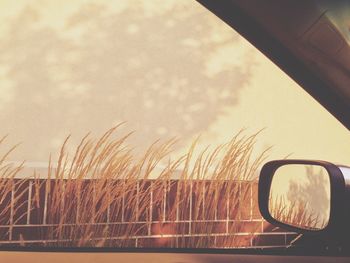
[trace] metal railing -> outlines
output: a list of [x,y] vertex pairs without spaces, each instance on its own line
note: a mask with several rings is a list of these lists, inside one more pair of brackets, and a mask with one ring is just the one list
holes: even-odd
[[[136,181],[134,200],[131,208],[127,194],[123,193],[121,198],[117,201],[114,208],[112,202],[108,205],[102,220],[85,222],[79,216],[79,200],[65,200],[65,195],[62,196],[61,205],[62,213],[68,203],[75,203],[70,208],[74,217],[62,221],[58,218],[52,219],[50,213],[52,204],[50,198],[52,187],[57,182],[53,180],[49,182],[44,179],[37,180],[1,179],[2,180],[12,180],[11,187],[0,199],[0,245],[48,245],[72,244],[75,240],[73,235],[54,235],[58,229],[63,233],[72,233],[78,229],[83,230],[89,227],[90,231],[102,232],[91,238],[94,243],[101,241],[109,242],[111,246],[153,247],[157,246],[176,247],[186,246],[235,247],[267,246],[276,245],[286,245],[297,235],[293,233],[272,228],[261,216],[258,210],[257,197],[257,181],[236,181],[235,185],[238,193],[230,198],[222,198],[214,207],[212,196],[208,191],[211,181],[197,180],[191,181],[186,191],[182,192],[182,202],[176,202],[180,180],[170,180],[160,184],[152,180],[144,181],[140,180]],[[94,180],[86,180],[84,184],[91,184]],[[63,190],[65,181],[60,181]],[[157,204],[153,201],[158,195]],[[82,198],[78,193],[77,199]]]

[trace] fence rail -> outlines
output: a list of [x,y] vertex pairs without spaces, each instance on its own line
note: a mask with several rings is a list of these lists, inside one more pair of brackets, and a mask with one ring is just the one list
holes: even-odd
[[[57,246],[96,245],[144,247],[240,247],[285,245],[295,238],[295,233],[275,229],[262,219],[258,209],[256,181],[214,182],[207,180],[192,180],[184,182],[180,180],[161,181],[157,180],[136,180],[133,184],[120,180],[103,182],[92,180],[83,180],[7,179],[0,179],[0,245]],[[104,193],[99,195],[102,188]]]

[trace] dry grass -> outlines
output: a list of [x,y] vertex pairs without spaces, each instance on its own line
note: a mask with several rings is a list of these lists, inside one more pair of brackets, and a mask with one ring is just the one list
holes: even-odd
[[[244,208],[244,201],[248,188],[237,183],[251,180],[266,156],[265,151],[256,159],[252,160],[251,156],[258,133],[247,137],[241,132],[233,137],[231,141],[212,150],[206,149],[197,156],[193,156],[197,141],[194,142],[186,154],[175,160],[170,159],[171,152],[176,141],[154,142],[140,158],[136,159],[126,143],[130,134],[117,135],[118,126],[106,132],[101,138],[94,140],[88,135],[84,137],[72,155],[67,152],[68,137],[62,145],[57,164],[53,165],[50,157],[47,179],[43,180],[34,175],[30,204],[31,210],[43,218],[41,224],[48,226],[41,234],[43,240],[58,240],[58,242],[45,245],[64,246],[129,246],[131,237],[150,231],[161,235],[165,232],[178,234],[176,242],[172,239],[153,239],[159,246],[182,247],[212,247],[213,243],[209,236],[214,231],[215,225],[211,223],[191,225],[191,232],[206,233],[203,237],[186,238],[184,234],[188,230],[186,225],[176,223],[189,217],[193,221],[226,217],[225,207],[230,199],[229,207],[231,219],[238,218],[240,210]],[[13,217],[17,210],[21,212],[20,206],[29,206],[25,201],[17,205],[22,193],[16,193],[17,200],[11,201],[8,197],[14,188],[20,189],[19,185],[29,179],[12,180],[23,166],[13,167],[4,163],[12,148],[0,161],[0,171],[1,175],[0,186],[0,206],[6,209],[0,209],[0,223],[12,225]],[[232,237],[222,237],[216,246],[228,247],[237,246],[237,241]],[[229,228],[229,233],[240,232],[239,226],[235,225]],[[172,198],[164,198],[164,194],[172,190]],[[26,211],[17,217],[18,219],[27,217]],[[41,199],[45,198],[47,205],[43,207]],[[135,221],[143,221],[143,224],[134,224]],[[162,213],[163,206],[167,208],[166,213]],[[159,169],[159,163],[167,164]],[[111,222],[122,222],[122,224],[111,224]],[[45,184],[46,192],[41,192]],[[191,215],[187,214],[191,205]],[[21,189],[23,193],[29,189]],[[151,202],[153,210],[149,210]]]
[[304,229],[313,230],[318,230],[322,229],[329,223],[323,220],[321,222],[319,214],[314,211],[312,211],[308,208],[307,203],[300,200],[298,202],[294,201],[293,203],[288,202],[282,197],[284,196],[279,196],[272,200],[271,198],[269,201],[269,208],[271,215],[279,221],[284,223]]

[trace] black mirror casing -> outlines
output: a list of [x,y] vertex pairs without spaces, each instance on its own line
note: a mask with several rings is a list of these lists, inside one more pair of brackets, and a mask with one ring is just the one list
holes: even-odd
[[[276,226],[295,232],[306,234],[321,234],[327,236],[334,236],[340,235],[343,230],[346,223],[346,216],[344,211],[346,199],[345,182],[344,177],[339,167],[331,163],[323,161],[305,160],[285,160],[276,160],[268,162],[263,166],[260,173],[258,191],[258,196],[259,208],[262,215],[268,222]],[[330,181],[330,215],[328,224],[322,230],[313,230],[303,229],[280,222],[273,218],[270,213],[268,208],[269,202],[270,188],[275,171],[280,167],[289,164],[316,165],[324,167],[328,173]]]

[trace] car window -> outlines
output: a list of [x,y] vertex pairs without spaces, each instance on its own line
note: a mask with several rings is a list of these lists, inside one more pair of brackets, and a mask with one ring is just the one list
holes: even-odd
[[1,151],[4,158],[0,161],[2,177],[0,187],[3,198],[0,204],[1,245],[149,247],[241,247],[264,245],[285,245],[296,236],[282,229],[272,235],[270,227],[262,218],[257,207],[257,176],[263,161],[288,158],[318,159],[343,164],[350,164],[350,133],[340,123],[299,86],[248,42],[199,4],[193,1],[90,1],[36,1],[22,2],[4,1],[0,13],[0,75],[1,87],[0,91]]

